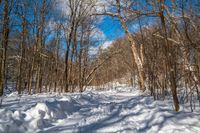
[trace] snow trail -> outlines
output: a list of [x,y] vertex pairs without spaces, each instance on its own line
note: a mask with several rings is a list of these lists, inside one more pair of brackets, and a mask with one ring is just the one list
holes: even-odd
[[181,111],[177,113],[173,111],[171,100],[161,101],[154,101],[152,97],[142,95],[138,90],[121,87],[117,89],[108,91],[93,91],[81,93],[56,95],[58,94],[44,94],[28,96],[29,95],[24,95],[20,98],[16,95],[11,95],[4,98],[2,107],[0,109],[0,132],[3,133],[7,132],[12,133],[34,132],[41,133],[101,133],[113,132],[134,133],[177,133],[181,132],[188,133],[200,133],[200,115],[199,110],[191,113],[181,105]]

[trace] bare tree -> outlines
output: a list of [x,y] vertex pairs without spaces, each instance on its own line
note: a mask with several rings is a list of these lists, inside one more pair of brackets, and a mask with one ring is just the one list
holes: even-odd
[[10,1],[6,0],[4,2],[4,7],[3,22],[3,30],[2,35],[3,33],[3,38],[1,44],[1,52],[0,54],[1,58],[0,62],[1,66],[0,73],[0,96],[4,95],[3,94],[4,88],[5,87],[6,69],[7,53],[8,44],[9,34],[9,13],[10,11],[9,6],[9,2]]
[[121,3],[122,5],[122,1],[118,0],[116,0],[116,5],[115,5],[117,9],[117,12],[116,13],[108,12],[98,13],[95,15],[107,15],[109,16],[118,18],[126,34],[131,45],[131,49],[133,53],[134,60],[136,64],[138,72],[139,78],[138,82],[139,80],[140,89],[144,91],[146,89],[145,84],[145,78],[146,80],[145,75],[144,64],[142,60],[143,60],[139,53],[137,48],[136,45],[135,41],[132,36],[132,34],[129,30],[124,17],[123,16],[122,11],[123,9]]

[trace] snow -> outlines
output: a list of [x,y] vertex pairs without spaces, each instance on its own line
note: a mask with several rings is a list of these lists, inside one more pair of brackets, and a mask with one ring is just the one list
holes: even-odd
[[180,112],[174,112],[172,101],[171,99],[163,101],[154,101],[152,97],[148,96],[148,94],[142,94],[139,90],[123,85],[111,89],[107,89],[107,91],[95,91],[93,88],[83,93],[63,94],[48,94],[26,95],[18,96],[14,93],[4,97],[2,105],[0,109],[0,133],[30,133],[34,132],[39,133],[69,133],[73,132],[78,133],[88,133],[92,132],[103,133],[109,132],[136,133],[157,133],[155,132],[164,133],[200,133],[200,110],[197,106],[194,112],[190,112],[187,106],[181,105],[181,109]]

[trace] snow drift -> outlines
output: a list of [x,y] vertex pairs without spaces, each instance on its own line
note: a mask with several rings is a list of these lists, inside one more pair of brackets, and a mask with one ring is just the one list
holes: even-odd
[[180,132],[191,133],[196,133],[200,132],[200,110],[198,106],[194,112],[190,112],[187,106],[181,106],[181,111],[177,113],[173,111],[172,100],[160,101],[154,101],[153,98],[146,95],[141,95],[140,91],[129,87],[119,86],[107,91],[93,91],[81,93],[67,94],[44,94],[28,96],[27,94],[20,97],[14,94],[4,97],[2,105],[0,109],[0,133],[30,133],[35,132],[40,133],[75,132],[79,133],[92,132],[119,132],[144,133],[142,132],[153,133],[157,132],[164,133]]

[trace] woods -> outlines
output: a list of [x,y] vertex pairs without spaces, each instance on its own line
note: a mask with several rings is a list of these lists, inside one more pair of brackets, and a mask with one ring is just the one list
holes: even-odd
[[[175,112],[180,110],[179,106],[180,102],[190,102],[192,107],[192,101],[195,96],[200,101],[200,15],[200,2],[197,0],[149,0],[142,1],[138,0],[70,0],[36,0],[32,1],[24,0],[0,0],[0,37],[1,41],[0,58],[0,96],[4,96],[7,92],[18,91],[19,95],[24,93],[33,94],[45,92],[55,92],[64,93],[83,92],[89,86],[101,86],[114,81],[124,82],[120,79],[125,78],[127,84],[134,86],[138,86],[142,92],[149,91],[155,100],[164,100],[167,93],[172,94]],[[124,35],[115,39],[107,48],[100,48],[105,40],[98,36],[100,29],[98,25],[101,24],[105,17],[110,17],[118,22]],[[98,49],[97,53],[91,54],[92,47]]]

